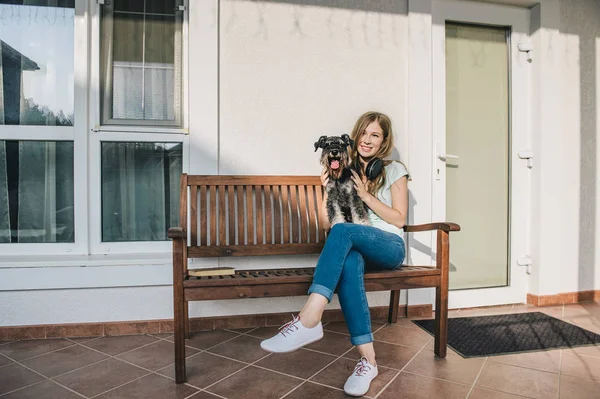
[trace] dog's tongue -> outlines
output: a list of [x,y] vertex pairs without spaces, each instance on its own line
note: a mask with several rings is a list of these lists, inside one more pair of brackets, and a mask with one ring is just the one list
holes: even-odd
[[334,169],[338,169],[340,165],[339,166],[339,161],[337,160],[333,160],[330,165],[331,168]]

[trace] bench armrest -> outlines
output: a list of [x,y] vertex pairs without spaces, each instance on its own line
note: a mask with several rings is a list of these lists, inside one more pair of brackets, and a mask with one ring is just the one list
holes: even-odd
[[187,238],[187,233],[185,228],[179,227],[172,227],[168,229],[168,238],[176,239],[183,238]]
[[442,230],[446,232],[455,231],[460,231],[460,227],[458,224],[449,222],[435,222],[437,223],[432,223],[416,225],[404,225],[404,232],[416,232],[436,230]]

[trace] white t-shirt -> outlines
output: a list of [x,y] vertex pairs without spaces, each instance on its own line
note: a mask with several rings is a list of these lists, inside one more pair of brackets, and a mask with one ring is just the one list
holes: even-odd
[[[380,201],[389,206],[392,207],[392,201],[391,186],[402,177],[408,176],[408,172],[402,163],[395,161],[385,167],[386,175],[386,179],[383,186],[381,188],[377,193],[377,197]],[[403,238],[403,230],[383,220],[370,209],[368,209],[368,216],[373,226],[398,235]]]

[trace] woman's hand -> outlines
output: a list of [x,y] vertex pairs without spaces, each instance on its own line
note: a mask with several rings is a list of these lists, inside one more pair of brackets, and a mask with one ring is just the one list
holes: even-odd
[[352,179],[357,193],[363,202],[366,202],[370,194],[367,190],[366,185],[367,181],[366,180],[366,176],[363,176],[363,178],[360,177],[355,170],[351,169],[352,175]]
[[329,180],[329,178],[327,168],[323,168],[320,178],[322,183],[322,185],[324,188],[327,184]]

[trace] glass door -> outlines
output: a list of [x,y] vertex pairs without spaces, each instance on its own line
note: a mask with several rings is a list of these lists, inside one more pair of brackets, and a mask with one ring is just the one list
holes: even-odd
[[519,258],[527,256],[527,208],[529,192],[527,163],[518,158],[518,152],[528,147],[527,105],[528,87],[527,73],[529,65],[526,54],[518,51],[518,44],[528,40],[529,16],[526,10],[487,4],[440,2],[434,6],[434,167],[434,219],[452,221],[461,224],[461,231],[450,236],[450,307],[454,308],[524,302],[526,297],[526,269],[519,265]]

